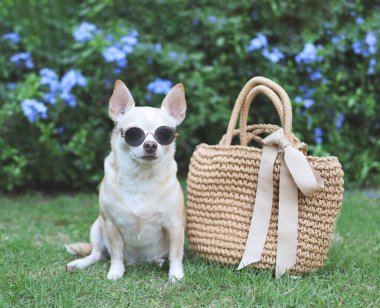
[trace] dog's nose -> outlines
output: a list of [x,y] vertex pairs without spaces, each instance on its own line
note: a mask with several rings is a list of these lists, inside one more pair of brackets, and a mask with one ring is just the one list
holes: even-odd
[[143,146],[144,150],[149,153],[154,153],[156,151],[157,147],[157,143],[153,141],[146,141]]

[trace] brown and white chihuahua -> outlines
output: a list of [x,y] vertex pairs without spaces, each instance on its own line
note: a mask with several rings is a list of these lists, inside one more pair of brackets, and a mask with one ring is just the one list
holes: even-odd
[[174,159],[175,149],[176,127],[184,120],[186,109],[185,91],[182,84],[176,84],[163,100],[161,108],[143,107],[135,107],[135,103],[127,87],[122,81],[117,80],[109,104],[109,114],[115,125],[111,139],[111,152],[106,158],[104,164],[105,173],[99,192],[100,213],[90,230],[90,238],[91,244],[81,243],[66,245],[67,251],[73,254],[88,255],[84,258],[75,260],[67,264],[68,270],[85,268],[107,256],[111,257],[111,264],[107,277],[111,280],[116,280],[122,277],[125,271],[124,262],[131,265],[143,262],[156,262],[161,265],[165,258],[169,257],[169,281],[181,280],[184,276],[182,261],[183,257],[185,220],[183,192],[176,176],[177,165]]

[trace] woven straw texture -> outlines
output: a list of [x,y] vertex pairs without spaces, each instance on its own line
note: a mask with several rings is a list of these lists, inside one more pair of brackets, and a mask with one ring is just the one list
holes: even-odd
[[[228,132],[222,139],[219,145],[212,145],[202,144],[198,145],[191,159],[187,181],[188,195],[187,223],[190,244],[197,254],[210,260],[226,264],[239,264],[244,251],[252,216],[256,193],[260,161],[262,152],[261,148],[246,145],[250,140],[260,144],[261,139],[260,134],[273,132],[280,127],[264,124],[247,126],[240,122],[240,128],[244,127],[244,145],[226,145],[233,137],[239,134],[242,140],[241,130],[233,130],[235,118],[230,123]],[[297,275],[316,270],[323,265],[334,229],[337,216],[341,207],[343,195],[343,172],[337,157],[316,157],[306,156],[309,162],[324,180],[324,189],[306,198],[299,190],[297,261],[289,273]],[[276,260],[279,180],[280,174],[280,160],[277,156],[273,174],[274,190],[270,225],[261,260],[249,266],[256,269],[269,269],[274,267]],[[287,136],[293,145],[306,155],[307,151],[307,145],[299,141],[293,134],[288,132]],[[286,109],[275,105],[286,133]],[[233,110],[242,111],[240,119],[245,121],[248,106],[246,101]],[[268,79],[263,78],[258,82],[256,76],[256,83],[262,83]]]

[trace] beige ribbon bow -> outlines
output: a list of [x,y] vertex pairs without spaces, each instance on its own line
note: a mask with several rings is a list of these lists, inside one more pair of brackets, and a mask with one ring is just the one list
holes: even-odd
[[312,167],[307,160],[304,154],[292,146],[285,136],[283,129],[280,129],[263,139],[263,148],[258,177],[258,183],[254,209],[244,253],[237,270],[256,262],[260,261],[268,232],[271,215],[273,195],[273,169],[276,158],[278,154],[282,155],[280,174],[279,202],[278,225],[278,235],[276,261],[276,278],[280,277],[296,263],[297,243],[298,209],[298,187],[304,195],[308,196],[323,188],[323,180],[320,176]]

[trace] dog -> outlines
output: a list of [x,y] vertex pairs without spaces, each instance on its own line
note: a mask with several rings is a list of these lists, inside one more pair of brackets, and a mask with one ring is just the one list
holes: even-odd
[[115,124],[111,137],[111,152],[105,159],[104,166],[105,174],[100,186],[99,197],[100,214],[90,229],[90,244],[82,243],[66,245],[66,249],[70,254],[88,255],[67,264],[66,270],[83,269],[109,255],[111,263],[107,277],[110,281],[119,279],[124,275],[125,269],[124,262],[131,265],[147,262],[156,262],[161,266],[165,259],[169,258],[169,280],[173,282],[180,280],[184,277],[183,264],[185,220],[184,198],[180,184],[176,176],[177,166],[174,158],[176,133],[175,128],[185,119],[186,107],[185,91],[182,84],[175,85],[163,100],[161,108],[145,107],[136,107],[132,96],[126,85],[117,79],[109,104],[109,115]]

